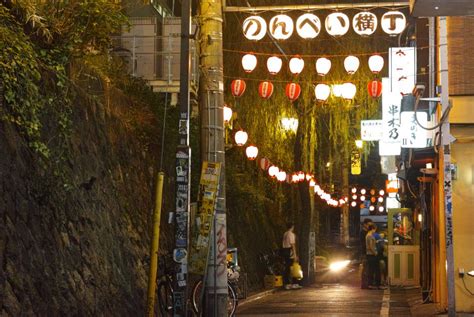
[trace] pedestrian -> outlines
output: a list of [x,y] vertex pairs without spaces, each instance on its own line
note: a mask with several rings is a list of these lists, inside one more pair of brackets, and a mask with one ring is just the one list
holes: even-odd
[[361,287],[362,289],[366,289],[368,288],[367,271],[367,267],[366,246],[366,236],[368,231],[368,227],[372,222],[373,221],[369,218],[365,218],[362,224],[362,225],[360,233],[360,259],[362,268],[361,273]]
[[366,236],[366,250],[368,269],[368,289],[381,289],[380,282],[381,278],[379,260],[376,244],[376,240],[374,234],[376,230],[376,226],[373,224],[368,225],[368,232]]
[[288,290],[289,289],[297,289],[302,287],[293,281],[293,278],[291,274],[291,267],[294,262],[298,262],[298,258],[296,250],[296,237],[294,233],[294,223],[287,223],[287,231],[284,233],[282,243],[282,255],[284,259],[285,264],[284,283],[284,288]]

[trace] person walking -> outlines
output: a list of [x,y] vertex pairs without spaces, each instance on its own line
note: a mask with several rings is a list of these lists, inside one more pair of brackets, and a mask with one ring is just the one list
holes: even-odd
[[297,289],[302,287],[298,284],[293,282],[293,279],[291,273],[291,267],[294,262],[298,262],[298,258],[296,250],[296,237],[294,233],[294,223],[287,223],[287,231],[284,233],[282,243],[282,255],[284,259],[285,264],[284,283],[284,288],[288,290],[289,289]]
[[374,234],[376,230],[376,226],[373,224],[369,224],[368,229],[369,230],[366,236],[366,250],[368,269],[368,289],[380,289],[380,283],[381,277],[380,272],[379,259],[376,244],[376,240]]

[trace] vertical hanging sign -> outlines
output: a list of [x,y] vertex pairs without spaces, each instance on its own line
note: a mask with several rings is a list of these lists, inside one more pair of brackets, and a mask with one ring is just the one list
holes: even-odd
[[392,93],[398,93],[403,95],[412,93],[414,87],[416,82],[416,49],[413,47],[397,47],[389,49],[389,67],[390,89]]
[[191,251],[190,256],[189,271],[195,274],[204,275],[207,264],[210,241],[210,235],[214,217],[216,204],[216,200],[218,192],[221,169],[221,163],[203,162],[198,198],[198,211],[194,220],[194,233],[191,242]]
[[360,175],[361,173],[361,157],[359,151],[355,150],[353,150],[351,154],[351,174],[354,175]]
[[382,136],[383,134],[382,141],[385,143],[393,143],[400,144],[400,125],[401,101],[402,95],[399,93],[390,91],[390,85],[388,84],[389,78],[382,78],[382,85],[383,89],[382,94]]

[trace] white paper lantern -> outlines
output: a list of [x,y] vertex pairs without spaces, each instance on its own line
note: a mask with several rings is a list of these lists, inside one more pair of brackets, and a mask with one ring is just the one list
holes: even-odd
[[301,73],[304,67],[304,61],[302,58],[298,57],[294,57],[290,59],[289,64],[289,68],[291,73],[295,75]]
[[329,86],[325,84],[317,84],[315,88],[315,95],[317,100],[323,102],[327,100],[330,94],[330,90],[331,91]]
[[296,29],[297,33],[301,38],[306,39],[312,39],[316,38],[319,34],[321,30],[321,22],[319,18],[315,15],[310,13],[306,13],[297,18],[296,25]]
[[257,59],[255,55],[251,54],[247,54],[242,57],[242,66],[245,72],[249,73],[253,71],[256,68],[257,64]]
[[369,57],[368,61],[369,69],[370,69],[372,73],[376,74],[380,72],[383,68],[384,64],[384,60],[382,56],[378,55],[373,55]]
[[403,32],[406,26],[406,18],[404,14],[402,12],[398,11],[389,11],[384,14],[381,19],[381,26],[384,32],[392,36],[398,35],[399,34]]
[[342,97],[347,100],[352,100],[354,97],[356,93],[356,89],[357,90],[355,85],[351,83],[344,83],[342,86]]
[[264,37],[267,31],[267,26],[266,22],[262,17],[258,16],[251,16],[247,18],[246,18],[243,23],[243,32],[245,37],[250,40],[254,40],[258,41]]
[[342,97],[342,86],[344,85],[338,84],[333,84],[331,88],[333,96],[336,97]]
[[270,73],[270,74],[274,75],[278,73],[281,69],[282,65],[282,59],[276,56],[273,56],[267,59],[267,68]]
[[356,33],[362,36],[367,36],[371,35],[375,32],[377,28],[378,22],[376,15],[370,12],[366,11],[364,12],[360,12],[353,16],[352,24],[353,28]]
[[237,131],[235,135],[235,141],[238,146],[242,146],[247,142],[248,138],[248,134],[242,130],[238,131]]
[[268,173],[270,177],[274,177],[278,174],[279,170],[279,168],[273,165],[269,167],[268,172]]
[[287,176],[285,171],[279,171],[276,175],[277,180],[281,182],[285,181],[286,180],[286,176]]
[[274,38],[278,40],[284,40],[288,39],[292,35],[294,28],[293,20],[288,16],[286,15],[281,14],[275,16],[270,20],[269,25],[270,35]]
[[225,123],[228,123],[232,118],[233,112],[231,108],[226,106],[224,106],[223,109],[223,118]]
[[329,59],[325,58],[318,58],[316,62],[316,70],[319,76],[324,76],[330,71],[331,67],[331,62]]
[[247,156],[249,160],[255,160],[258,154],[258,148],[255,146],[251,145],[246,148],[246,156]]
[[347,56],[344,61],[344,67],[347,73],[352,75],[353,74],[358,70],[360,63],[359,59],[357,57],[350,55],[352,56]]
[[334,12],[336,13],[332,13],[327,16],[325,22],[325,26],[326,30],[329,35],[337,37],[337,36],[341,36],[347,33],[350,27],[350,22],[348,17],[346,14],[339,12]]

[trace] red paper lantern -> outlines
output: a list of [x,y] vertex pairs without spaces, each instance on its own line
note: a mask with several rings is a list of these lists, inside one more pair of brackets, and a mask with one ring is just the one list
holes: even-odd
[[242,96],[245,91],[246,87],[246,84],[244,80],[240,79],[236,79],[232,81],[231,86],[231,92],[234,97],[238,97]]
[[286,95],[292,102],[298,99],[301,93],[301,88],[299,84],[295,83],[290,83],[286,85],[286,89],[285,91]]
[[381,96],[382,92],[382,85],[381,81],[375,80],[373,80],[368,83],[368,91],[369,95],[373,98],[377,98]]
[[270,166],[270,161],[266,158],[262,158],[261,160],[260,158],[259,165],[262,170],[267,170]]
[[259,84],[259,86],[258,91],[260,96],[265,99],[269,99],[273,93],[274,89],[274,87],[272,83],[268,81],[264,81]]

